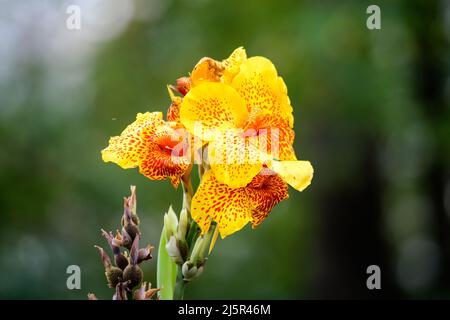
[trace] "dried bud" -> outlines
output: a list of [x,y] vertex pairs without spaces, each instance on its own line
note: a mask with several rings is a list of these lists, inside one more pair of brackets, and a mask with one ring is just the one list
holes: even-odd
[[[109,233],[102,229],[102,235],[105,237],[109,244],[113,252],[114,256],[115,265],[121,269],[123,270],[128,264],[128,260],[125,257],[121,252],[119,246],[117,246],[118,242],[113,236],[113,235],[110,231]],[[121,245],[121,240],[120,243]]]
[[105,274],[109,288],[115,288],[118,283],[122,280],[123,274],[122,270],[119,268],[112,265],[109,256],[104,252],[103,248],[99,247],[100,246],[95,246],[99,251],[105,270]]
[[115,262],[116,266],[123,270],[127,267],[129,263],[127,258],[124,254],[120,253],[121,254],[115,255]]
[[175,236],[171,236],[165,247],[166,247],[167,252],[168,254],[176,264],[180,264],[180,266],[183,262],[183,259],[181,255],[180,250],[178,246],[177,240],[176,240]]
[[132,244],[133,240],[126,230],[124,226],[122,229],[121,235],[122,241],[122,246],[128,249],[130,249]]
[[104,249],[98,246],[93,246],[98,249],[100,256],[102,260],[103,266],[104,264],[105,269],[111,268],[112,265],[109,256],[105,253]]
[[137,263],[139,264],[143,262],[152,258],[152,252],[154,248],[153,246],[149,245],[145,248],[141,249],[139,249],[138,254],[138,258]]
[[129,281],[129,286],[131,290],[133,288],[140,284],[143,278],[143,273],[142,271],[137,264],[138,262],[138,257],[139,249],[138,251],[139,241],[139,235],[137,235],[133,242],[130,252],[130,264],[127,266],[123,272],[123,278],[124,280]]
[[129,284],[128,281],[124,281],[126,282],[119,282],[116,286],[116,291],[114,295],[113,296],[113,300],[128,300],[127,293],[127,288]]
[[127,232],[131,239],[132,240],[140,233],[139,229],[136,223],[133,219],[132,210],[130,206],[129,207],[129,202],[127,198],[124,198],[124,213],[122,219],[122,227],[123,225],[122,232],[122,237],[123,235],[123,229]]
[[98,299],[95,294],[91,293],[88,293],[87,297],[88,295],[88,300],[98,300]]
[[123,272],[123,280],[128,281],[129,283],[129,288],[132,289],[139,285],[141,282],[143,278],[143,272],[138,265],[131,265],[131,264],[127,266]]
[[188,228],[188,213],[186,208],[183,208],[180,213],[180,218],[178,226],[177,234],[178,240],[182,241],[185,240],[186,235]]
[[128,196],[128,204],[131,209],[132,217],[132,218],[136,225],[139,225],[140,222],[137,213],[137,201],[136,190],[136,186],[130,186],[131,194],[129,198]]
[[130,264],[134,266],[137,265],[138,261],[139,253],[139,243],[140,237],[141,236],[137,235],[134,240],[131,247],[130,252]]
[[183,95],[183,96],[187,94],[189,91],[191,86],[191,82],[189,77],[181,77],[176,80],[176,85],[177,91]]
[[108,287],[113,288],[123,279],[123,271],[119,268],[114,266],[107,270],[106,269],[105,273],[107,279]]
[[122,243],[123,239],[121,234],[118,229],[117,231],[116,229],[116,235],[112,240],[112,244],[115,246],[119,247],[123,246],[123,241]]
[[101,229],[102,235],[104,236],[108,243],[111,248],[111,249],[115,254],[118,250],[120,253],[120,249],[119,247],[114,244],[116,244],[113,240],[114,238],[112,233],[111,232],[107,232],[103,229]]
[[171,236],[176,236],[177,232],[178,223],[178,219],[176,215],[171,206],[170,206],[168,211],[164,216],[164,226],[166,234],[166,239],[169,240]]
[[147,283],[145,282],[143,282],[140,288],[135,291],[134,294],[134,299],[137,300],[149,300],[161,289],[157,288],[151,288],[151,284],[149,283],[147,288]]

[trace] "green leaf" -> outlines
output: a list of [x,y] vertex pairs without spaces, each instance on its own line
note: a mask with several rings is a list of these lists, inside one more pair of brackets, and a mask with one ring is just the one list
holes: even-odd
[[176,279],[177,272],[176,265],[169,256],[165,247],[167,242],[165,234],[165,228],[163,227],[161,234],[159,246],[158,250],[157,273],[157,284],[158,288],[161,288],[160,295],[160,300],[173,300],[173,296]]

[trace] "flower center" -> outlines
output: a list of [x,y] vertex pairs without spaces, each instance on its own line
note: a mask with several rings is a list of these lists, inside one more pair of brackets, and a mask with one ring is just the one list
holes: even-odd
[[176,138],[172,136],[166,135],[167,136],[162,136],[157,142],[157,143],[159,147],[162,152],[169,156],[182,157],[185,153],[185,149],[186,145],[181,138]]

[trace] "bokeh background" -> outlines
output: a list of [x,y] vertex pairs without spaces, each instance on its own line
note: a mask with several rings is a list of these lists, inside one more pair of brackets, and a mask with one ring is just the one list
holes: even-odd
[[[122,197],[128,194],[130,184],[136,185],[144,240],[157,246],[165,212],[170,204],[179,210],[182,190],[174,190],[168,182],[152,182],[136,172],[101,162],[100,150],[106,146],[109,136],[119,134],[138,112],[164,110],[170,104],[165,85],[188,73],[203,55],[223,59],[236,47],[245,46],[249,55],[269,56],[287,83],[295,112],[296,148],[301,158],[312,161],[316,171],[312,185],[301,194],[291,190],[289,200],[279,204],[256,232],[248,228],[218,243],[203,275],[188,288],[186,298],[198,299],[209,298],[299,299],[324,298],[450,298],[450,76],[449,71],[450,3],[446,1],[335,1],[87,0],[31,0],[25,1],[0,0],[0,298],[83,299],[93,290],[99,298],[108,299],[113,293],[106,287],[102,266],[93,244],[107,246],[98,229],[116,229],[122,210]],[[370,291],[366,288],[366,267],[372,264],[380,265],[382,290]],[[66,289],[67,265],[80,265],[82,272],[82,290]],[[372,3],[381,6],[381,30],[366,29],[366,7]],[[67,7],[73,3],[81,8],[81,30],[66,29]],[[156,260],[145,265],[146,280],[155,284]]]

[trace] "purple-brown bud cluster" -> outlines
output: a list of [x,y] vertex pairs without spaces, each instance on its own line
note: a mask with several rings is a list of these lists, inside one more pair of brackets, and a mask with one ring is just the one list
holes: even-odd
[[[112,300],[126,300],[130,299],[141,300],[148,300],[154,297],[159,290],[158,288],[151,288],[151,284],[143,282],[144,273],[140,267],[141,263],[152,258],[153,246],[149,245],[143,248],[139,248],[139,243],[141,236],[139,225],[140,221],[136,212],[136,188],[131,185],[131,195],[124,199],[124,212],[121,221],[121,231],[117,230],[115,234],[106,231],[102,229],[102,234],[107,241],[111,249],[113,256],[113,261],[103,248],[95,246],[98,250],[104,266],[108,287],[116,289]],[[88,296],[89,300],[97,300],[97,297],[91,293]]]

